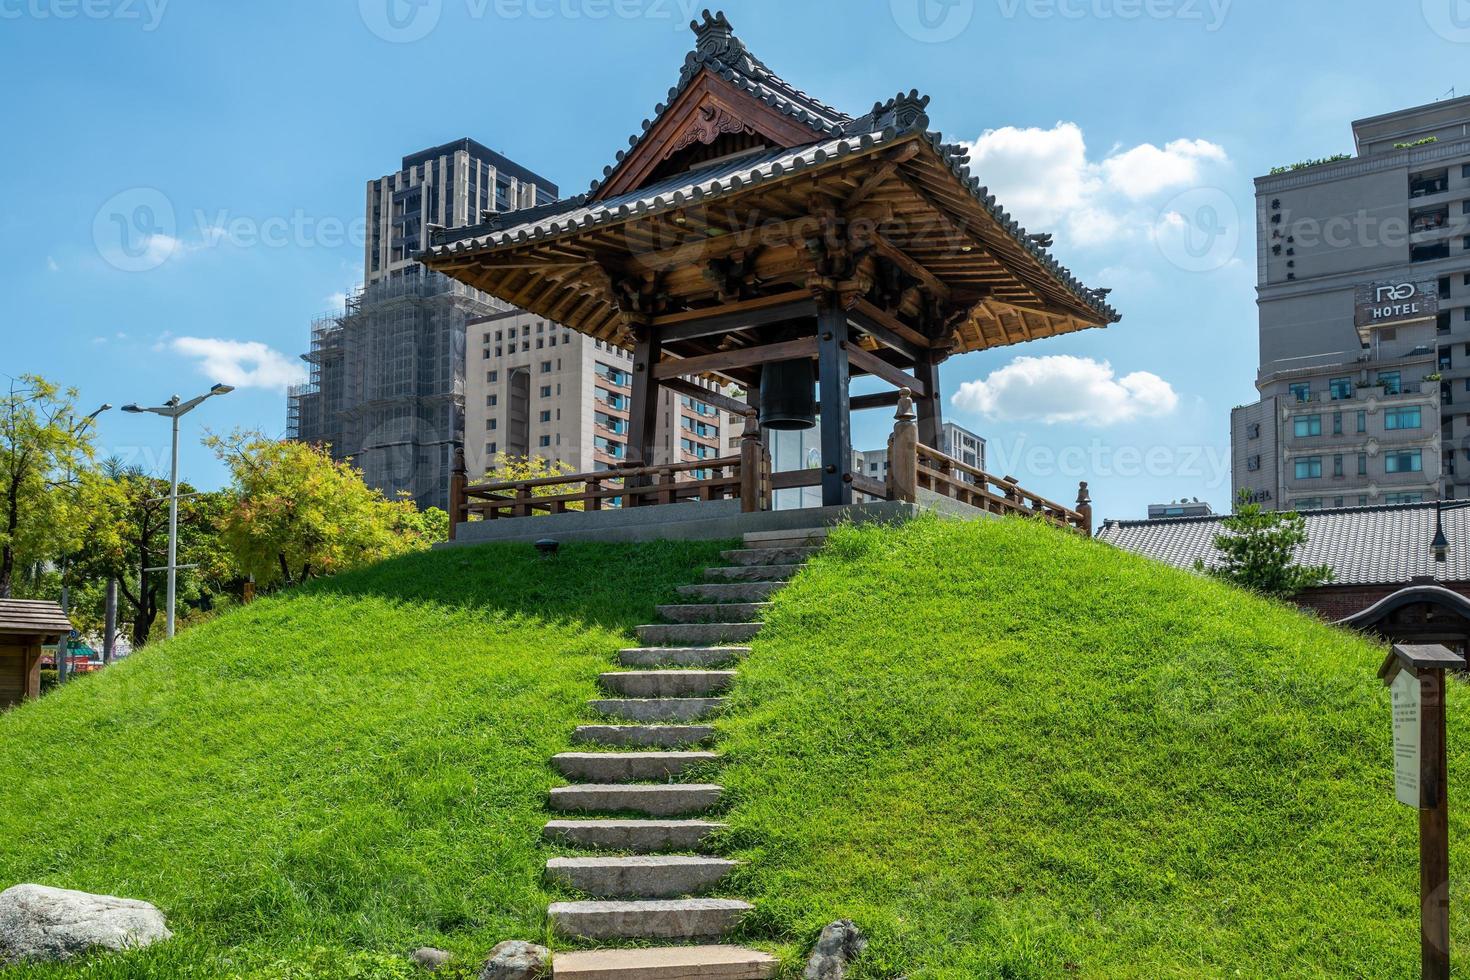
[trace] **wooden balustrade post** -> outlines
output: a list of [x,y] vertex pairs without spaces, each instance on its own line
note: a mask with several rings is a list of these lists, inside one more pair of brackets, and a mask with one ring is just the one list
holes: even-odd
[[1088,538],[1093,536],[1093,508],[1087,481],[1082,481],[1079,485],[1079,491],[1077,501],[1077,510],[1083,521],[1082,531]]
[[467,468],[463,445],[455,446],[449,490],[449,523],[448,536],[451,541],[456,538],[458,524],[468,520],[466,491],[467,483]]
[[757,411],[753,408],[746,408],[740,450],[740,494],[742,513],[753,513],[763,509],[766,469],[769,464],[761,437]]
[[601,479],[591,479],[585,485],[585,499],[584,506],[587,511],[600,511],[602,507],[602,499],[601,495],[602,483]]
[[532,516],[533,511],[531,506],[532,492],[529,487],[522,485],[517,487],[513,513],[514,517],[521,518]]
[[895,426],[889,441],[888,499],[892,500],[913,503],[917,501],[918,487],[918,434],[917,419],[911,390],[903,387],[899,392],[899,400],[895,418]]

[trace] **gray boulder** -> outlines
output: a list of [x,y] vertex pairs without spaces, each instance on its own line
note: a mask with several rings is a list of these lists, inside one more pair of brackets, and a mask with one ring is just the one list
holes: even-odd
[[118,951],[130,948],[141,948],[172,937],[161,912],[150,903],[24,883],[0,893],[0,965],[11,965],[24,961],[59,962],[95,949]]
[[431,972],[436,972],[448,965],[452,959],[452,954],[444,950],[431,947],[423,947],[414,951],[411,955],[411,959],[420,967]]
[[550,953],[545,947],[522,941],[507,941],[499,944],[492,951],[480,974],[480,980],[535,980],[545,975]]
[[803,974],[804,980],[843,980],[849,965],[860,956],[868,942],[852,921],[841,920],[825,926]]

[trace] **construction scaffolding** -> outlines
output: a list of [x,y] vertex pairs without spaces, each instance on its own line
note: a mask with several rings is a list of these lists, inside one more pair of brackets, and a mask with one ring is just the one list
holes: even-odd
[[463,442],[466,320],[507,310],[507,304],[438,273],[418,269],[419,274],[381,280],[354,292],[341,313],[322,315],[312,322],[310,352],[302,357],[310,365],[309,382],[288,392],[288,430],[291,439],[329,446],[333,458],[350,461],[363,472],[364,480],[390,497],[408,496],[421,507],[448,507],[448,484],[455,446]]

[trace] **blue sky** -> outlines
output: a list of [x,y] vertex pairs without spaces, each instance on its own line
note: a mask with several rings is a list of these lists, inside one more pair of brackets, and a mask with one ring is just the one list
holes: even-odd
[[[675,82],[699,5],[670,0],[0,0],[0,80],[7,95],[0,240],[0,374],[39,373],[81,389],[84,408],[198,393],[218,379],[244,383],[189,418],[184,475],[209,487],[225,475],[196,439],[200,425],[284,431],[284,384],[307,344],[309,320],[360,279],[363,182],[394,170],[403,154],[468,135],[580,193]],[[953,359],[944,368],[949,417],[990,438],[992,467],[1060,499],[1089,477],[1100,516],[1141,516],[1146,503],[1188,496],[1228,504],[1228,410],[1253,398],[1256,357],[1252,178],[1277,164],[1351,150],[1350,120],[1470,90],[1470,0],[728,0],[723,7],[746,43],[779,73],[826,101],[855,113],[910,87],[932,95],[931,122],[951,140],[976,144],[975,170],[1031,231],[1054,231],[1056,255],[1088,284],[1108,286],[1124,320],[1110,329]],[[167,461],[163,421],[111,413],[100,422],[100,447],[159,468]],[[155,252],[127,255],[114,216],[147,217],[151,210]],[[889,421],[869,412],[855,424],[859,447],[880,446]]]

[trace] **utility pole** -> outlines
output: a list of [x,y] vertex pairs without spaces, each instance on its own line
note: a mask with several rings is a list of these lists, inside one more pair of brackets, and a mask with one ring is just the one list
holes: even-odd
[[[179,420],[209,398],[230,393],[235,389],[232,385],[216,384],[205,394],[184,402],[176,395],[163,405],[155,407],[141,407],[135,404],[124,405],[122,410],[132,414],[149,413],[171,418],[171,466],[169,506],[169,531],[167,577],[166,636],[172,638],[175,634],[175,614],[178,564],[177,556],[178,479]],[[144,569],[145,573],[161,569]]]
[[107,581],[104,620],[103,659],[104,665],[110,665],[113,661],[114,657],[117,620],[118,580],[110,576]]

